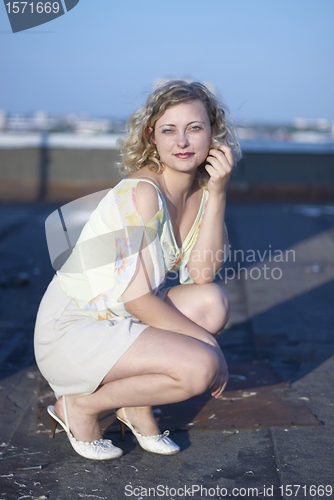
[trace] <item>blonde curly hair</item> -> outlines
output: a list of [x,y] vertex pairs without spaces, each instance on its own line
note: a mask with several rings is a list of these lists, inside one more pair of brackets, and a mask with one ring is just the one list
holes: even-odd
[[[129,175],[147,165],[151,171],[158,173],[162,172],[163,166],[160,160],[153,140],[154,128],[156,122],[168,108],[183,103],[199,100],[203,103],[207,111],[213,132],[210,147],[215,148],[222,144],[229,146],[233,152],[235,161],[239,160],[241,156],[240,147],[233,129],[226,121],[227,107],[216,98],[212,92],[204,85],[198,82],[190,82],[179,80],[173,80],[158,86],[149,96],[145,106],[136,111],[129,119],[127,123],[127,137],[119,143],[122,157],[121,167],[124,174]],[[197,177],[201,187],[205,187],[210,177],[202,164],[198,169]]]

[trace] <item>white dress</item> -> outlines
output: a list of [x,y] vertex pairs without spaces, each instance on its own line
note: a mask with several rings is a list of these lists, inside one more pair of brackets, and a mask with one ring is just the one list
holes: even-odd
[[[187,271],[187,263],[197,238],[209,193],[204,189],[199,210],[192,227],[181,248],[177,245],[166,203],[157,186],[152,182],[145,179],[128,179],[121,181],[116,187],[109,191],[92,213],[81,233],[71,254],[51,282],[41,302],[37,316],[35,330],[35,357],[40,370],[58,397],[69,394],[86,394],[94,392],[109,371],[147,326],[141,323],[127,312],[121,297],[135,274],[140,248],[145,238],[154,267],[151,286],[154,293],[163,298],[165,294],[164,287],[167,272],[178,271],[181,284],[193,282]],[[156,188],[159,205],[158,211],[149,223],[144,224],[137,209],[136,188],[139,182],[149,182]]]

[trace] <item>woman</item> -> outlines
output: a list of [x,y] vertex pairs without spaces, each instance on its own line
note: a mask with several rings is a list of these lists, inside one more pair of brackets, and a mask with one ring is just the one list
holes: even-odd
[[[239,150],[233,134],[226,125],[225,113],[216,99],[203,84],[172,81],[157,88],[148,99],[145,107],[136,112],[129,121],[129,136],[122,146],[123,164],[128,176],[104,197],[85,226],[71,255],[50,284],[41,304],[36,322],[35,345],[36,360],[42,373],[56,393],[56,406],[47,408],[54,421],[54,430],[58,422],[64,428],[74,449],[83,456],[94,459],[111,459],[121,455],[122,451],[109,440],[102,439],[97,416],[104,410],[115,409],[118,420],[131,429],[144,449],[158,454],[174,454],[181,449],[165,434],[160,434],[150,406],[182,401],[209,389],[213,397],[220,397],[229,378],[226,361],[214,337],[224,326],[228,318],[228,301],[222,290],[212,282],[222,263],[223,246],[227,244],[224,223],[227,183]],[[166,274],[173,269],[179,271],[181,285],[163,290]]]

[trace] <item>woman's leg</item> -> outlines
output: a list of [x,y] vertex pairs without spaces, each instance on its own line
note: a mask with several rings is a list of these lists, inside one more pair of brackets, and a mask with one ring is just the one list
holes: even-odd
[[[214,335],[218,335],[224,327],[229,317],[229,304],[226,296],[221,287],[213,283],[200,285],[192,284],[175,286],[169,290],[165,298],[166,302],[175,307],[188,318]],[[151,407],[146,407],[134,408],[127,408],[127,413],[132,423],[138,425],[144,435],[153,435],[159,432]]]
[[[221,384],[222,372],[222,360],[211,346],[188,336],[148,327],[130,347],[106,376],[99,389],[90,395],[82,395],[66,396],[70,427],[73,434],[79,440],[90,441],[101,438],[97,422],[98,414],[104,410],[123,407],[138,407],[172,403],[185,400],[206,390],[214,385],[217,378]],[[56,411],[60,418],[64,419],[61,399],[56,402]],[[143,430],[138,425],[139,431]]]
[[220,286],[214,283],[210,283],[201,285],[193,284],[176,286],[170,289],[166,296],[165,301],[176,308],[188,318],[214,335],[218,335],[226,324],[229,318],[229,303],[227,298]]

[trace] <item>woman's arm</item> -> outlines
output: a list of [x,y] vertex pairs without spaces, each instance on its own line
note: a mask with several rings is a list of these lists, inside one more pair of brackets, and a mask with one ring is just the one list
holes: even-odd
[[[131,314],[137,318],[143,323],[156,328],[172,331],[181,334],[190,336],[209,345],[215,352],[220,362],[220,367],[215,384],[211,390],[212,396],[217,398],[225,388],[228,378],[228,372],[225,358],[217,342],[209,332],[189,319],[173,306],[166,303],[154,294],[151,286],[154,269],[148,245],[143,241],[138,260],[135,274],[132,280],[122,296],[126,310]],[[143,220],[147,222],[152,219],[152,214],[149,207],[154,205],[154,198],[157,195],[149,189],[152,185],[148,185],[142,189],[137,189],[137,204]],[[142,202],[146,207],[145,211],[141,211]]]
[[208,184],[209,197],[199,233],[194,247],[192,251],[187,265],[188,271],[195,283],[200,284],[212,282],[216,273],[219,271],[224,261],[224,249],[228,250],[228,243],[224,229],[225,210],[226,202],[226,191],[227,185],[234,163],[232,150],[228,146],[222,145],[219,150],[215,149],[210,150],[207,160],[209,163],[205,167],[210,176]]
[[[190,336],[211,344],[212,346],[216,346],[216,342],[210,333],[190,320],[174,307],[168,304],[155,295],[152,289],[154,285],[154,273],[155,271],[149,246],[144,235],[140,251],[134,276],[122,296],[125,308],[129,313],[137,318],[143,323],[153,327],[172,331]],[[157,193],[155,189],[151,184],[142,182],[138,184],[136,191],[136,201],[138,210],[144,223],[150,222],[158,210]]]
[[226,361],[222,351],[217,342],[211,334],[187,318],[178,310],[151,293],[148,293],[132,301],[124,303],[128,312],[135,316],[147,325],[160,329],[171,331],[190,336],[209,345],[217,355],[220,367],[215,384],[211,389],[211,396],[218,398],[226,386],[228,379],[228,371]]
[[133,278],[122,296],[125,309],[143,323],[156,328],[172,331],[194,337],[213,346],[217,345],[210,333],[189,319],[178,310],[155,295],[152,288],[154,269],[149,247],[144,240],[140,252],[135,273]]
[[177,309],[162,300],[151,292],[145,294],[132,300],[127,301],[127,290],[123,296],[124,304],[126,309],[129,313],[137,318],[143,323],[149,326],[182,334],[187,335],[209,344],[214,347],[218,345],[213,336],[207,331],[193,322],[185,316]]

